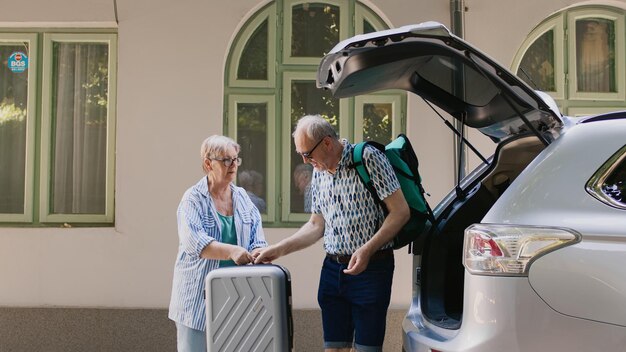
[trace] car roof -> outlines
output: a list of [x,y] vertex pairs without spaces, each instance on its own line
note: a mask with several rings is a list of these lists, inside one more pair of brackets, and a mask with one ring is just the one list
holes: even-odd
[[331,91],[336,98],[349,97],[389,89],[400,89],[414,93],[442,109],[468,126],[477,129],[497,142],[514,135],[532,131],[546,142],[563,126],[562,117],[547,94],[540,94],[510,72],[460,38],[455,36],[443,24],[436,22],[428,22],[353,37],[339,43],[322,60],[318,69],[317,86]]

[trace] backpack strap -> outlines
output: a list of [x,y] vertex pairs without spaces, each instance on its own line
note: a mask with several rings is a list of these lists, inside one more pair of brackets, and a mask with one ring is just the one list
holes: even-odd
[[[377,204],[384,204],[379,198],[377,193],[375,189],[369,173],[366,168],[363,158],[363,153],[366,146],[370,145],[384,152],[384,146],[380,145],[378,143],[370,141],[365,141],[359,143],[354,146],[352,153],[352,166],[356,171],[359,177],[364,184],[366,188],[370,193]],[[382,146],[382,150],[380,147]]]

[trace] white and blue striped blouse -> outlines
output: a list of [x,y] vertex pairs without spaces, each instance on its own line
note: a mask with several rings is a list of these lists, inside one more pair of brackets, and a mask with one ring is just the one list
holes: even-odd
[[[206,327],[204,289],[205,278],[210,271],[219,267],[219,260],[200,258],[200,254],[204,247],[215,240],[221,241],[221,227],[213,201],[209,194],[207,178],[203,177],[198,183],[187,190],[183,196],[177,211],[179,243],[178,253],[175,264],[171,299],[169,309],[169,318],[179,323],[194,329],[204,331]],[[252,202],[244,189],[231,184],[233,201],[234,221],[238,244],[250,251],[256,248],[267,246],[262,227],[261,217],[257,208]]]

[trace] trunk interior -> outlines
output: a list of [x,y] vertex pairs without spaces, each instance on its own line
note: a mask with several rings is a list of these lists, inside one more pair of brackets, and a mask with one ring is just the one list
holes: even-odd
[[417,269],[416,283],[420,292],[420,302],[423,315],[432,323],[445,329],[456,329],[460,327],[463,309],[464,269],[462,262],[464,229],[474,223],[479,223],[507,187],[520,173],[545,147],[537,137],[527,135],[511,139],[501,143],[496,149],[491,163],[480,175],[471,174],[467,177],[469,182],[462,182],[463,189],[460,193],[453,190],[455,197],[444,199],[453,199],[446,204],[441,204],[435,208],[436,226],[432,231],[427,231],[415,248],[418,256],[421,252],[421,268]]

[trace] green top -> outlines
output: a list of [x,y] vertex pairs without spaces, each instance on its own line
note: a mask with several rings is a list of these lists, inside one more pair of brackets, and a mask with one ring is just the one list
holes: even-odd
[[[237,238],[234,225],[234,216],[226,216],[219,213],[218,212],[218,216],[221,223],[222,243],[237,245]],[[236,265],[233,260],[220,260],[219,267],[223,267],[234,266]]]

